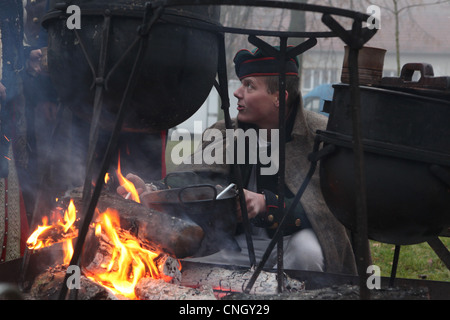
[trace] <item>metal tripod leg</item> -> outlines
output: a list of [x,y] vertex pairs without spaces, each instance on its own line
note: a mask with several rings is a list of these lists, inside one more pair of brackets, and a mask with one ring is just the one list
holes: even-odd
[[[226,68],[225,47],[224,39],[223,35],[219,42],[219,58],[218,73],[219,83],[216,83],[216,88],[218,91],[222,101],[222,105],[221,107],[224,113],[225,123],[227,129],[233,129],[229,111],[230,104],[229,103],[227,72]],[[250,221],[249,223],[248,215],[243,187],[242,175],[241,174],[240,167],[237,163],[233,163],[233,167],[234,179],[235,179],[239,194],[239,198],[245,234],[247,243],[250,265],[252,267],[256,265],[256,260],[251,232]]]
[[[89,225],[93,217],[95,210],[104,182],[104,177],[109,167],[113,154],[116,149],[117,143],[124,119],[126,107],[128,106],[130,100],[137,81],[142,62],[147,48],[148,40],[147,36],[151,27],[158,18],[162,12],[163,7],[158,7],[153,11],[148,3],[146,7],[146,13],[144,16],[143,23],[138,31],[141,39],[135,61],[128,80],[120,105],[116,118],[116,122],[105,154],[101,166],[100,172],[97,178],[94,190],[88,205],[83,208],[83,215],[84,219],[78,235],[78,238],[70,265],[78,265],[80,258],[85,238],[89,229]],[[66,285],[70,273],[66,273],[60,293],[59,299],[65,299],[68,288]]]

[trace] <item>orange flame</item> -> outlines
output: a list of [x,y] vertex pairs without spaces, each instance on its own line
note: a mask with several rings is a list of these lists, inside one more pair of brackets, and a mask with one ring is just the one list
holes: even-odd
[[154,260],[159,254],[145,249],[141,247],[137,239],[125,231],[118,234],[117,229],[121,228],[117,212],[111,209],[109,209],[101,214],[95,228],[95,233],[98,237],[99,232],[104,232],[111,242],[114,248],[111,259],[108,265],[101,266],[107,270],[105,272],[92,274],[89,278],[102,284],[115,292],[132,299],[136,298],[134,291],[135,286],[142,277],[148,275],[154,278],[160,278],[161,276]]
[[71,200],[69,204],[68,209],[65,211],[64,218],[65,223],[63,224],[62,225],[64,229],[64,233],[67,233],[72,226],[76,219],[76,209],[73,200]]
[[36,230],[30,235],[26,242],[29,249],[39,249],[48,245],[45,244],[44,241],[39,239],[39,236],[46,230],[52,228],[52,226],[48,226],[47,223],[48,219],[47,217],[43,217],[42,222],[43,222],[43,226],[38,226]]
[[110,178],[110,174],[107,172],[105,175],[104,180],[105,184],[107,184],[109,182]]
[[72,199],[66,211],[62,220],[59,214],[58,215],[55,223],[48,225],[48,217],[43,217],[42,221],[43,225],[38,227],[29,237],[26,242],[28,248],[34,250],[50,246],[57,242],[65,241],[68,249],[72,246],[71,239],[77,235],[77,231],[75,228],[74,223],[76,220],[76,209]]
[[119,184],[125,188],[128,193],[129,191],[130,197],[131,195],[131,200],[135,200],[133,201],[140,203],[139,195],[133,183],[124,177],[121,172],[120,163],[120,156],[119,154],[118,163],[118,167],[116,171],[118,179],[119,179]]
[[72,240],[73,239],[67,239],[63,244],[63,249],[64,253],[63,264],[69,265],[71,261],[74,251]]

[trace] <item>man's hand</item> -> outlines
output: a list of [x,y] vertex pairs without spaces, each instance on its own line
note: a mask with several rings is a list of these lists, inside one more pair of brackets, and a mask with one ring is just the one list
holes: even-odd
[[[133,183],[139,195],[146,191],[146,187],[145,182],[138,176],[130,173],[126,175],[126,179]],[[127,197],[128,192],[123,186],[119,186],[116,191],[117,191],[117,193],[123,197]]]
[[[262,194],[257,193],[244,189],[244,193],[247,207],[248,218],[251,219],[255,217],[259,214],[266,211],[266,204],[264,195]],[[238,201],[237,209],[238,221],[242,221],[242,214],[240,206],[240,204]]]

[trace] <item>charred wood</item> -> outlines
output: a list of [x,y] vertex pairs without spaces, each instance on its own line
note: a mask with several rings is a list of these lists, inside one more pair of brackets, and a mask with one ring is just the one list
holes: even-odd
[[[172,283],[168,283],[161,279],[155,279],[147,277],[140,280],[136,286],[135,291],[136,298],[142,300],[215,300],[216,298],[212,289],[207,287],[191,288]],[[28,300],[54,300],[58,299],[60,289],[64,281],[66,270],[66,266],[59,265],[48,269],[37,277],[29,293],[25,298]],[[80,276],[80,289],[77,290],[75,299],[80,300],[125,300],[128,299],[111,291],[105,287],[90,279],[84,275]]]
[[[26,298],[33,300],[57,300],[61,289],[64,284],[64,280],[67,269],[64,265],[57,265],[59,266],[52,267],[48,269],[36,278],[32,286],[28,297]],[[122,297],[113,294],[111,291],[82,275],[80,277],[80,288],[77,293],[77,300],[118,300]]]
[[[128,231],[139,239],[143,243],[157,252],[162,252],[176,258],[184,258],[194,255],[200,247],[204,234],[203,229],[193,222],[175,217],[169,214],[157,211],[146,207],[134,201],[125,199],[116,194],[104,192],[100,197],[97,204],[97,208],[99,212],[103,212],[109,209],[113,209],[119,212],[121,228]],[[68,202],[71,198],[79,212],[82,207],[82,192],[78,189],[73,189],[62,201]]]
[[38,241],[42,241],[46,246],[54,245],[52,244],[63,242],[63,241],[77,237],[78,233],[77,231],[72,231],[65,233],[64,231],[64,227],[61,225],[52,225],[51,227],[45,230],[41,233],[37,239]]

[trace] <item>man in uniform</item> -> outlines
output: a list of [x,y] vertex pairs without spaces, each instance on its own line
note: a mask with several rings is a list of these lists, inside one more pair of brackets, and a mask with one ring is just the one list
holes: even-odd
[[[321,271],[336,273],[356,274],[356,264],[352,248],[345,227],[341,225],[329,210],[321,192],[318,172],[312,178],[284,233],[284,268],[291,269]],[[234,128],[240,128],[245,131],[266,129],[269,133],[267,137],[272,137],[278,128],[280,99],[278,83],[279,75],[277,59],[258,49],[252,50],[239,50],[234,59],[236,73],[241,81],[241,86],[233,93],[238,100],[238,115],[234,122]],[[327,121],[325,116],[303,109],[299,87],[298,62],[295,58],[286,64],[286,104],[285,207],[288,208],[311,166],[307,156],[312,152],[316,130],[325,129]],[[257,260],[261,259],[282,217],[278,205],[278,174],[262,174],[263,164],[246,163],[241,165],[241,170],[248,213],[252,226],[252,236]],[[178,171],[193,171],[203,178],[216,183],[230,183],[233,178],[231,171],[233,166],[226,162],[210,164],[196,164],[193,160],[188,164],[179,165]],[[238,232],[235,238],[242,250],[224,249],[212,255],[188,260],[211,263],[249,266],[249,261],[246,239],[243,234]],[[214,149],[218,146],[226,147],[223,141],[204,136],[200,148],[195,152],[204,154],[205,148]],[[128,175],[138,188],[144,191],[141,195],[141,200],[145,205],[146,193],[153,191],[136,176]],[[221,131],[225,140],[226,133],[225,123],[221,120],[205,131],[206,136],[213,128]],[[265,266],[276,266],[276,249]],[[269,139],[269,145],[272,153],[278,142]],[[260,139],[259,148],[269,147],[263,145]],[[119,194],[127,194],[120,187]],[[195,153],[191,159],[200,158]],[[227,154],[225,149],[222,154]]]

